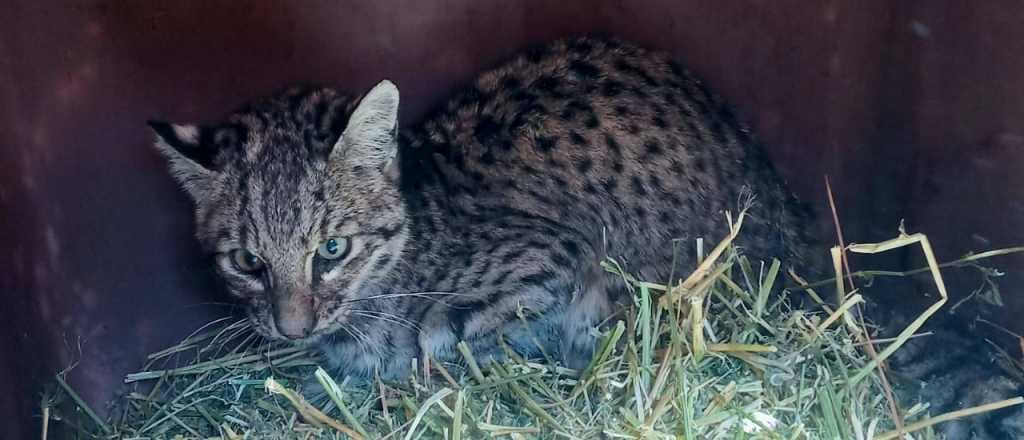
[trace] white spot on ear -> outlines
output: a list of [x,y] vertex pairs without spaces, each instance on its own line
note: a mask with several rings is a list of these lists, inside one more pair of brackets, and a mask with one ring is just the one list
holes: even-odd
[[190,144],[198,144],[199,138],[199,132],[198,127],[191,125],[186,125],[172,124],[172,128],[175,134],[182,142]]

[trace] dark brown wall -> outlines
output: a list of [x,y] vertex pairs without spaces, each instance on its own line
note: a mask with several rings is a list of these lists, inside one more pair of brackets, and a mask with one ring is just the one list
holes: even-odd
[[[528,44],[572,33],[603,31],[671,52],[732,101],[770,147],[771,154],[801,196],[823,211],[822,175],[831,174],[849,241],[889,238],[903,217],[911,230],[929,233],[945,260],[970,250],[1024,244],[1024,26],[1024,4],[1014,1],[839,1],[758,0],[493,2],[476,0],[420,1],[189,2],[35,2],[26,0],[0,5],[0,297],[4,302],[0,337],[0,419],[25,422],[7,426],[11,438],[34,436],[38,420],[27,418],[38,400],[39,385],[60,367],[81,359],[71,379],[93,403],[108,399],[125,371],[138,366],[144,354],[180,338],[185,332],[226,310],[192,239],[188,200],[174,186],[152,148],[143,121],[152,117],[199,121],[217,118],[239,104],[297,82],[335,85],[359,93],[383,77],[393,78],[403,92],[405,122],[413,120],[479,71]],[[1024,259],[1015,256],[997,262],[1012,273],[1001,284],[1013,310],[1021,311]]]

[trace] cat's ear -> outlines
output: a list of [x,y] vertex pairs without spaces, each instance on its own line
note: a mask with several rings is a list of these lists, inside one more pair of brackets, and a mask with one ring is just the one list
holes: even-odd
[[385,172],[394,167],[397,148],[397,129],[399,98],[399,91],[393,83],[384,79],[368,92],[361,100],[349,118],[347,125],[331,153],[332,160],[343,158],[347,164],[374,168]]
[[205,199],[216,173],[213,167],[213,160],[216,154],[216,146],[212,139],[212,129],[191,125],[182,125],[159,121],[149,121],[148,124],[156,135],[155,146],[169,162],[169,167],[172,175],[195,201],[201,201]]

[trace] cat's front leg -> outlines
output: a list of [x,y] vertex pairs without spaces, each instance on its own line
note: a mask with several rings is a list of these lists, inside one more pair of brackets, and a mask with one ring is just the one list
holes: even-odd
[[336,337],[327,337],[318,344],[323,355],[328,370],[336,377],[351,376],[357,378],[369,379],[379,375],[384,380],[401,380],[408,376],[417,353],[415,345],[416,331],[398,326],[381,326],[370,326],[364,329],[354,329]]

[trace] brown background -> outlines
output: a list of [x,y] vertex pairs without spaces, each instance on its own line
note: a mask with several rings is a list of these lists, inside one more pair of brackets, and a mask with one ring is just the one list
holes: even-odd
[[[229,2],[225,1],[151,2],[5,2],[0,11],[0,329],[0,414],[6,439],[36,436],[39,389],[60,368],[80,358],[70,380],[101,408],[126,371],[139,366],[143,355],[176,340],[201,323],[226,311],[191,236],[190,206],[151,147],[144,120],[155,117],[197,121],[216,119],[240,104],[298,82],[333,85],[359,93],[386,76],[397,82],[403,94],[403,118],[408,124],[484,67],[493,65],[525,45],[573,33],[606,32],[671,52],[732,102],[768,144],[773,157],[801,197],[823,210],[822,175],[831,174],[849,241],[888,239],[904,217],[910,230],[930,233],[943,261],[973,250],[1024,244],[1024,6],[1012,0],[805,1],[801,0],[692,1],[386,1]],[[1009,318],[1023,310],[1024,257],[1009,257],[994,263],[1012,274],[1000,283],[1009,304],[1001,321],[1021,332],[1024,326]],[[977,277],[951,275],[961,295],[977,282]],[[879,265],[881,260],[857,260],[858,265]]]

